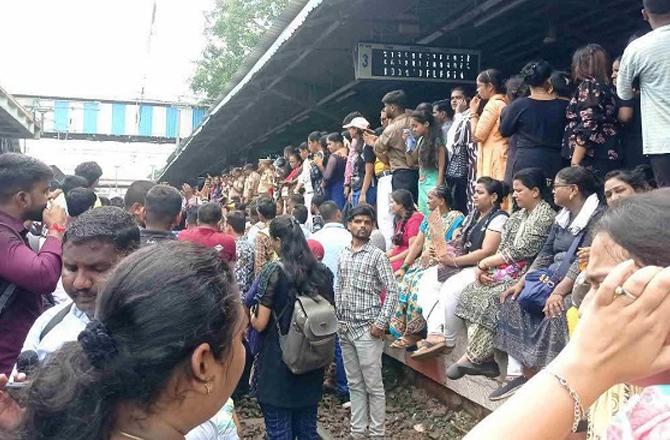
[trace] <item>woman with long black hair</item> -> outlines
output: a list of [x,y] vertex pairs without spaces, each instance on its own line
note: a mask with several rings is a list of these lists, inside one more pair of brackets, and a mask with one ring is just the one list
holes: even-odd
[[279,259],[266,265],[260,275],[256,307],[252,307],[251,322],[252,328],[263,335],[263,343],[255,362],[255,371],[251,386],[259,402],[264,416],[268,439],[291,439],[308,440],[317,439],[316,425],[318,403],[321,399],[324,370],[319,369],[300,375],[293,374],[282,360],[282,353],[279,343],[278,326],[284,335],[288,330],[293,312],[295,293],[313,296],[318,294],[334,304],[333,275],[325,266],[317,262],[309,248],[299,224],[293,217],[281,216],[271,222],[269,232],[271,240]]
[[393,247],[387,252],[394,273],[398,271],[402,265],[412,243],[418,234],[425,215],[418,212],[411,192],[403,189],[399,189],[392,192],[390,198],[390,209],[394,216],[394,234],[392,238]]
[[233,274],[217,252],[183,242],[172,242],[144,248],[128,256],[117,267],[98,296],[95,317],[80,334],[77,341],[66,343],[32,374],[21,424],[11,438],[28,440],[41,439],[87,440],[92,439],[126,440],[131,439],[178,439],[219,412],[232,394],[244,368],[245,351],[242,343],[245,321]]
[[345,171],[348,154],[347,148],[344,144],[344,137],[339,133],[335,132],[327,135],[327,143],[330,154],[323,175],[323,182],[324,194],[328,200],[331,200],[337,204],[340,209],[344,208],[345,202],[344,187]]
[[419,192],[418,203],[419,211],[426,216],[430,215],[430,210],[428,207],[428,193],[436,187],[444,184],[444,180],[447,157],[446,149],[440,128],[436,123],[431,113],[426,111],[417,110],[411,113],[410,127],[412,132],[417,139],[417,147],[412,153],[418,161],[419,165]]

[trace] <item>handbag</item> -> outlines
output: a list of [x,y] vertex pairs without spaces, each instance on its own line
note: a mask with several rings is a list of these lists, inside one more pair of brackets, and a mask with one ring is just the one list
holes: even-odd
[[[462,267],[448,266],[439,263],[437,267],[437,280],[439,283],[443,283],[449,278],[457,273],[463,269]],[[458,241],[453,241],[447,244],[447,253],[454,256],[460,256],[464,254],[462,247],[458,243]]]
[[518,302],[521,307],[529,313],[538,314],[542,314],[547,299],[553,291],[556,286],[563,278],[567,273],[570,266],[575,259],[577,248],[581,243],[585,232],[583,229],[573,240],[558,269],[554,271],[547,269],[540,269],[526,274],[524,287],[518,298]]
[[448,162],[445,174],[447,178],[458,179],[467,177],[468,173],[468,151],[467,144],[461,143],[456,143],[453,154],[451,158]]

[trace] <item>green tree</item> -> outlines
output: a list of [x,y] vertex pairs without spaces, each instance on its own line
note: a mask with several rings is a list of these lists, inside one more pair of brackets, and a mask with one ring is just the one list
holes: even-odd
[[246,56],[255,46],[263,34],[271,25],[274,19],[285,10],[289,0],[216,0],[213,10],[207,14],[205,34],[208,42],[200,60],[198,60],[196,70],[190,86],[197,93],[202,93],[210,100],[217,98],[238,69]]

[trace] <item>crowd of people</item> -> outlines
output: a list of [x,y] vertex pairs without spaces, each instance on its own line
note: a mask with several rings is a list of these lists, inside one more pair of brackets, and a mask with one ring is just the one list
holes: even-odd
[[[147,181],[134,181],[122,200],[105,200],[94,192],[103,170],[94,162],[84,162],[58,183],[49,167],[36,159],[11,152],[0,156],[0,430],[21,439],[237,439],[241,434],[233,397],[249,393],[260,403],[268,439],[316,439],[318,405],[324,391],[335,393],[351,411],[350,438],[384,438],[386,409],[381,360],[385,343],[421,362],[457,349],[457,338],[465,338],[465,350],[446,372],[451,381],[470,375],[501,379],[490,400],[511,399],[470,433],[469,438],[566,439],[571,430],[597,440],[612,432],[620,438],[645,438],[639,432],[667,433],[667,397],[665,377],[647,378],[670,369],[667,350],[669,291],[667,242],[670,175],[670,60],[659,55],[670,46],[670,1],[644,0],[645,14],[654,31],[636,38],[612,64],[604,48],[592,43],[575,51],[570,73],[555,70],[544,60],[532,61],[507,81],[497,69],[486,69],[478,75],[476,94],[464,86],[453,87],[448,98],[409,109],[406,93],[399,89],[383,95],[378,129],[359,112],[348,113],[339,130],[310,132],[298,147],[287,146],[281,156],[184,183],[179,187]],[[551,411],[538,415],[530,405],[538,395],[546,395]],[[638,419],[644,412],[666,412],[652,427]],[[650,395],[665,403],[650,403]]]

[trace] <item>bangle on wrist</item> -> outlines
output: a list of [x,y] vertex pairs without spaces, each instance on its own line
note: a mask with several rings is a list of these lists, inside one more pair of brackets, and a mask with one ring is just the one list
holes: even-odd
[[405,263],[402,263],[404,264],[400,267],[400,271],[401,270],[406,272],[409,268],[409,265]]
[[485,267],[482,267],[481,262],[477,264],[477,268],[481,270],[482,271],[486,272],[489,269]]

